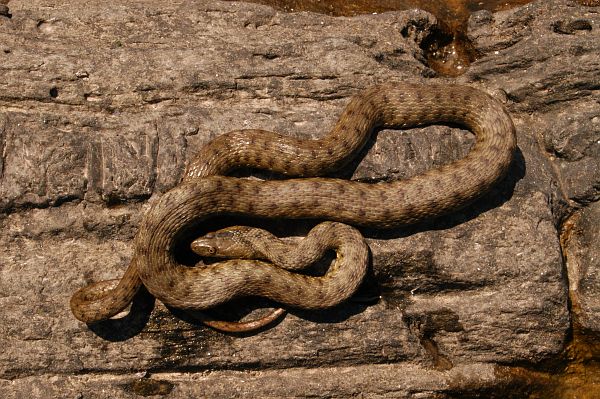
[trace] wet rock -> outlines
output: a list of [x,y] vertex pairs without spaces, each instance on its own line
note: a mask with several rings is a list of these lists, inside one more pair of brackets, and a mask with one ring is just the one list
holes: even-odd
[[565,251],[569,276],[571,298],[575,321],[582,327],[588,330],[598,332],[600,328],[600,241],[598,234],[598,227],[600,223],[600,203],[596,202],[574,216],[567,226],[569,230],[567,234],[568,239]]
[[[462,393],[525,392],[532,386],[518,379],[508,381],[497,373],[498,365],[534,368],[558,358],[571,329],[567,283],[577,284],[581,312],[577,317],[589,328],[597,331],[593,255],[585,250],[592,243],[598,195],[599,19],[592,9],[568,1],[536,2],[514,10],[473,16],[470,35],[481,56],[459,80],[487,91],[505,103],[517,126],[519,150],[506,180],[470,208],[415,227],[389,232],[366,231],[373,256],[373,273],[352,302],[323,312],[294,311],[275,328],[244,337],[224,335],[193,323],[193,318],[157,304],[151,315],[147,306],[133,305],[144,315],[87,327],[73,318],[67,306],[70,294],[89,282],[119,277],[131,259],[131,240],[148,204],[180,181],[185,164],[204,143],[229,130],[244,128],[270,129],[306,139],[319,137],[331,127],[351,95],[372,84],[393,81],[424,81],[435,74],[427,65],[420,45],[435,26],[435,18],[419,10],[339,19],[310,13],[286,14],[259,5],[220,1],[167,3],[113,1],[96,5],[58,4],[47,8],[42,1],[11,4],[12,18],[0,21],[2,88],[0,96],[0,200],[2,230],[0,256],[0,390],[9,396],[88,397],[102,391],[114,398],[148,394],[177,397],[288,396],[382,396],[450,398]],[[402,132],[382,130],[362,160],[344,173],[355,179],[374,182],[408,177],[465,156],[473,142],[471,135],[455,127],[436,126]],[[572,258],[584,264],[567,277],[558,230],[581,207],[580,234],[572,239]],[[304,229],[276,222],[272,226],[284,234]],[[235,313],[238,304],[223,310]]]

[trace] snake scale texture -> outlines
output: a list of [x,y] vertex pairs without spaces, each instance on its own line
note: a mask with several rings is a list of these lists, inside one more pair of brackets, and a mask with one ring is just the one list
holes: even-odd
[[[227,262],[206,268],[179,265],[173,252],[182,231],[211,217],[219,215],[240,215],[264,218],[308,218],[341,222],[353,225],[386,228],[410,224],[447,213],[465,206],[486,192],[506,174],[516,147],[515,129],[509,116],[499,102],[481,91],[467,86],[444,84],[416,84],[400,83],[372,87],[353,97],[330,132],[319,140],[299,140],[263,130],[240,130],[221,135],[203,148],[189,166],[183,182],[163,195],[146,213],[134,242],[135,250],[130,265],[120,281],[99,282],[81,289],[72,296],[71,308],[77,318],[88,323],[111,317],[126,307],[142,284],[157,298],[170,306],[187,309],[206,309],[242,295],[261,295],[292,307],[319,308],[342,297],[341,278],[318,278],[301,275],[273,266],[258,267],[251,261],[240,260],[236,267],[229,267]],[[373,130],[379,128],[406,128],[435,123],[456,123],[475,133],[476,142],[466,157],[450,164],[404,180],[372,184],[336,179],[310,177],[332,172],[344,166],[361,150]],[[236,167],[268,169],[288,176],[303,177],[285,180],[261,181],[222,176]]]

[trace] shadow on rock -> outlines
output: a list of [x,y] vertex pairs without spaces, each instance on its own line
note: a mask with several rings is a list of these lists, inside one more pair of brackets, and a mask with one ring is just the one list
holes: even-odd
[[155,304],[155,299],[143,286],[133,299],[131,307],[127,315],[120,318],[113,318],[88,325],[89,329],[98,336],[106,340],[114,342],[124,341],[138,335],[144,328],[147,324]]

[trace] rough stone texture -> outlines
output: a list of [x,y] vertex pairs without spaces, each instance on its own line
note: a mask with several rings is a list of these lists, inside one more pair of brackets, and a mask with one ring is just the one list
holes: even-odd
[[[548,198],[557,221],[564,221],[566,244],[564,251],[574,314],[581,327],[600,332],[599,314],[600,306],[599,284],[600,262],[598,235],[600,215],[597,201],[600,197],[600,59],[597,55],[600,50],[598,9],[582,8],[570,3],[548,2],[533,4],[519,9],[493,15],[483,12],[473,15],[470,33],[477,47],[491,57],[482,59],[478,65],[466,74],[466,78],[499,83],[525,123],[521,131],[539,142],[540,153],[550,160],[558,196]],[[532,9],[543,14],[545,18],[535,18]],[[502,58],[502,68],[492,60]],[[582,207],[581,211],[572,215],[572,210]]]
[[576,215],[569,226],[570,232],[568,242],[565,250],[569,275],[570,291],[573,311],[576,322],[584,328],[596,332],[600,331],[600,238],[598,231],[600,224],[600,203],[596,202]]
[[[504,101],[518,128],[519,151],[507,180],[467,210],[409,229],[388,232],[366,231],[373,254],[373,273],[357,297],[382,296],[375,304],[355,301],[324,312],[294,311],[273,328],[250,336],[224,335],[190,322],[188,317],[157,304],[152,312],[142,301],[134,305],[141,315],[89,327],[75,320],[67,307],[70,294],[88,282],[121,276],[132,253],[131,240],[148,203],[176,184],[196,150],[218,134],[238,128],[266,128],[305,138],[318,137],[331,127],[350,95],[371,84],[393,80],[426,80],[436,74],[426,66],[420,45],[435,25],[434,17],[420,10],[339,19],[310,13],[284,14],[260,5],[214,1],[144,2],[112,1],[98,5],[36,0],[9,2],[11,18],[0,16],[0,200],[2,233],[0,242],[0,389],[8,398],[39,397],[123,398],[150,395],[228,397],[384,397],[453,398],[527,389],[527,382],[507,380],[498,365],[535,368],[561,353],[570,329],[567,286],[578,287],[587,327],[598,331],[597,294],[598,256],[585,250],[594,241],[599,215],[595,201],[599,198],[600,24],[597,10],[566,1],[543,1],[502,13],[479,12],[471,18],[470,35],[482,57],[458,80],[475,85]],[[464,156],[473,140],[460,129],[436,126],[407,132],[381,131],[364,158],[348,176],[367,181],[403,178]],[[588,207],[580,212],[581,240],[566,261],[579,260],[577,280],[567,274],[558,229],[577,207]],[[288,221],[273,225],[283,233],[297,230]]]

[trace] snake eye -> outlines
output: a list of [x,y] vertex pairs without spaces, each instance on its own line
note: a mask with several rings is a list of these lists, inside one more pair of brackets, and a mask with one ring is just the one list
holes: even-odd
[[214,256],[217,252],[217,247],[214,246],[207,243],[205,239],[199,239],[192,242],[191,247],[192,251],[201,256]]

